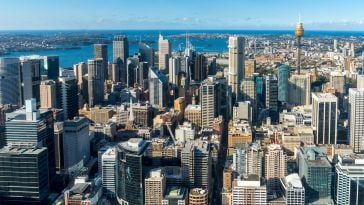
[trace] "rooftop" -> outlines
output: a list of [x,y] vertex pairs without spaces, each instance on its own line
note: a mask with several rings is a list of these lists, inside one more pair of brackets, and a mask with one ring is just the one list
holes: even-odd
[[3,154],[17,155],[22,154],[36,155],[42,152],[47,150],[48,149],[44,147],[42,148],[32,148],[16,147],[12,147],[6,146],[1,149],[0,148],[0,153]]
[[287,176],[283,179],[284,184],[289,185],[291,185],[295,188],[302,188],[303,186],[300,178],[297,173],[293,173],[295,174],[291,174]]
[[140,138],[132,138],[128,140],[129,141],[119,143],[118,146],[128,151],[133,152],[137,152],[135,153],[140,154],[144,149],[147,145],[147,143],[144,139]]
[[166,193],[165,195],[165,199],[181,199],[185,198],[187,192],[187,188],[183,187],[173,186],[169,187],[167,187]]

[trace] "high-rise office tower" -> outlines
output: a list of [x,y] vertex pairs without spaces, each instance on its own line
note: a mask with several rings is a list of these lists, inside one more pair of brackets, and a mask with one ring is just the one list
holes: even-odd
[[257,175],[250,175],[246,178],[242,178],[240,177],[234,182],[235,184],[232,190],[232,200],[231,198],[232,205],[244,204],[249,205],[247,204],[263,205],[267,205],[267,187]]
[[116,156],[116,152],[115,147],[114,147],[107,149],[102,155],[101,160],[102,160],[101,164],[102,170],[102,184],[104,192],[108,197],[112,198],[116,197],[116,180],[117,166],[116,161],[117,163]]
[[215,117],[219,115],[223,115],[225,119],[228,115],[230,111],[229,96],[227,85],[225,79],[218,79],[212,76],[210,76],[205,80],[201,83],[200,90],[200,102],[202,115],[201,119],[202,127],[211,127]]
[[1,204],[44,204],[50,193],[50,184],[47,149],[43,147],[44,148],[27,147],[29,148],[17,147],[10,147],[12,146],[0,149],[0,185],[0,198]]
[[114,63],[110,63],[109,66],[108,75],[108,79],[111,80],[111,81],[117,83],[115,82],[120,82],[120,66],[122,66],[117,63],[118,62],[112,62]]
[[57,80],[59,76],[60,71],[59,60],[59,56],[44,56],[43,58],[44,60],[43,69],[41,70],[42,80]]
[[254,72],[255,74],[256,66],[256,60],[254,59],[247,59],[249,60],[245,60],[244,78],[248,78],[253,77]]
[[158,169],[151,170],[149,174],[149,177],[145,178],[145,187],[144,185],[145,191],[145,205],[160,205],[162,202],[166,189],[166,178],[163,173],[162,169],[158,168]]
[[94,59],[102,58],[104,62],[103,61],[104,69],[104,75],[105,79],[108,79],[108,52],[107,45],[105,44],[94,44]]
[[306,203],[311,203],[321,199],[331,199],[332,180],[333,176],[331,163],[328,160],[325,151],[317,147],[300,147],[297,153],[298,164],[299,170],[299,175],[301,179],[305,189],[305,195]]
[[54,136],[54,132],[53,113],[48,110],[40,110],[40,111],[36,109],[36,103],[35,99],[26,100],[25,109],[18,110],[11,113],[7,113],[7,120],[5,124],[5,128],[6,140],[8,146],[23,146],[42,147],[46,147],[48,152],[48,157],[49,179],[53,179],[56,171],[55,164],[55,155]]
[[180,71],[181,67],[181,59],[178,57],[172,57],[170,58],[169,59],[169,69],[168,76],[169,82],[175,85],[177,85],[178,81],[178,75]]
[[171,55],[171,44],[169,40],[164,38],[162,35],[159,35],[158,46],[158,52],[159,64],[158,66],[160,70],[168,70],[168,60]]
[[336,96],[332,94],[328,93],[312,93],[312,127],[314,131],[315,144],[337,144],[337,134],[338,112],[338,100]]
[[299,178],[298,174],[294,173],[287,176],[281,179],[281,184],[285,201],[287,205],[304,205],[305,203],[305,190],[302,183],[300,178]]
[[129,56],[129,46],[128,39],[126,36],[122,35],[116,35],[118,36],[114,36],[113,43],[113,61],[114,63],[117,59],[121,59],[123,64],[126,65],[126,61]]
[[33,58],[35,57],[29,56],[31,57],[21,57],[20,60],[21,64],[20,68],[21,78],[21,88],[22,104],[24,104],[26,99],[35,98],[37,103],[37,107],[40,103],[40,88],[41,74],[42,60],[37,57]]
[[20,67],[20,63],[18,58],[0,58],[0,70],[1,74],[0,85],[0,104],[5,105],[3,104],[21,105],[21,88]]
[[346,95],[346,77],[344,73],[338,72],[331,72],[330,75],[330,80],[328,84],[330,85],[330,87],[335,89],[335,94],[338,98],[338,100],[339,106],[338,104],[339,109],[342,109],[343,107],[344,96]]
[[55,108],[57,107],[56,88],[56,82],[52,80],[45,80],[47,81],[42,81],[40,87],[40,108],[46,108],[44,109],[51,108]]
[[73,66],[73,71],[74,69],[75,76],[77,80],[77,84],[78,84],[80,90],[81,90],[83,81],[83,77],[86,73],[87,75],[88,70],[87,68],[87,64],[83,62],[79,62],[81,63],[75,64]]
[[240,36],[230,36],[229,39],[229,78],[228,76],[229,82],[229,86],[231,86],[232,90],[232,96],[234,100],[233,102],[239,101],[241,98],[241,83],[244,78],[245,73],[244,69],[245,65],[245,38]]
[[63,122],[55,122],[54,125],[54,135],[55,153],[56,172],[61,173],[64,171],[64,161],[63,142]]
[[349,116],[349,124],[350,130],[349,128],[350,143],[355,153],[360,153],[364,152],[364,108],[363,110],[364,104],[364,88],[359,89],[355,88],[351,88],[350,90],[349,88],[349,108],[348,112]]
[[146,141],[140,138],[132,138],[127,141],[118,144],[116,149],[117,151],[117,199],[120,204],[124,204],[143,205],[144,201],[143,168],[143,159],[144,153],[149,144]]
[[203,80],[207,78],[208,74],[207,67],[207,57],[203,54],[198,54],[195,59],[194,66],[194,79],[192,80],[198,81],[198,82]]
[[98,59],[94,59],[88,60],[88,93],[89,97],[88,101],[89,103],[89,107],[94,107],[95,105],[99,105],[103,103],[104,97],[104,83],[105,77],[104,79],[103,64],[103,60],[104,59],[100,58]]
[[288,84],[288,89],[289,87],[288,94],[288,100],[289,104],[294,105],[310,105],[311,103],[311,79],[309,74],[294,74],[290,76]]
[[156,68],[155,67],[149,69],[148,79],[149,81],[149,96],[150,104],[154,107],[162,108],[163,107],[167,106],[168,98],[167,100],[168,88],[168,82],[166,76],[162,73]]
[[140,42],[139,45],[140,61],[143,62],[149,62],[147,63],[151,66],[154,66],[154,49],[148,45]]
[[274,192],[274,191],[279,189],[280,187],[280,178],[286,177],[287,173],[287,156],[285,152],[282,148],[281,145],[275,144],[272,144],[268,145],[267,150],[265,156],[265,178],[267,182],[267,189]]
[[364,190],[363,186],[364,180],[364,172],[362,171],[364,168],[363,159],[364,159],[363,155],[338,155],[338,162],[335,167],[336,175],[337,179],[336,180],[336,188],[335,192],[336,192],[335,198],[336,204],[356,204],[354,205],[364,204]]
[[59,108],[63,109],[64,119],[72,119],[76,116],[78,116],[78,91],[76,78],[74,76],[71,76],[67,77],[59,77],[58,82],[58,94],[57,94],[60,99],[59,100]]
[[301,38],[302,38],[304,34],[304,30],[303,25],[300,21],[300,19],[295,28],[295,35],[297,39],[297,73],[300,74],[301,64]]
[[278,67],[278,100],[281,102],[288,102],[288,95],[289,87],[288,80],[290,72],[290,68],[286,65],[282,65]]
[[184,185],[190,188],[201,188],[209,190],[210,185],[211,169],[211,158],[210,149],[208,145],[203,142],[199,141],[188,141],[185,145],[181,152],[181,168],[183,184]]
[[256,85],[255,81],[253,77],[249,77],[251,78],[245,78],[241,84],[242,88],[242,101],[250,101],[251,104],[253,108],[253,111],[252,116],[254,116],[256,111],[257,94],[256,91]]
[[140,62],[138,57],[134,56],[133,57],[129,57],[127,60],[127,71],[126,69],[127,74],[126,85],[129,87],[134,87],[134,86],[136,82],[136,78],[138,74],[138,72],[137,70]]
[[135,83],[141,86],[145,91],[148,87],[148,77],[149,67],[150,67],[148,62],[139,62],[139,63],[136,69]]
[[113,43],[113,63],[118,62],[118,65],[120,65],[120,79],[122,83],[126,83],[127,75],[127,70],[126,72],[127,64],[127,59],[129,56],[129,46],[128,39],[126,36],[122,35],[116,35],[118,36],[114,36]]
[[193,188],[195,189],[191,189],[189,195],[189,205],[208,205],[208,190],[199,188]]
[[278,111],[278,80],[276,76],[274,75],[269,75],[266,77],[265,84],[265,98],[266,96],[265,102],[266,108],[271,111]]
[[64,164],[65,170],[71,170],[73,166],[77,165],[79,163],[83,165],[87,163],[89,159],[90,155],[90,148],[89,125],[89,119],[82,117],[76,117],[75,119],[69,120],[64,121],[63,130],[63,142],[64,160]]

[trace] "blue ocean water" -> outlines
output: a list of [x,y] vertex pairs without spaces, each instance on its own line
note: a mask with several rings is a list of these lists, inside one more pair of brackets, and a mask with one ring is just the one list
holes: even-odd
[[[138,52],[138,47],[137,42],[141,39],[144,41],[148,41],[150,46],[157,48],[158,35],[160,33],[167,37],[170,36],[189,33],[196,34],[196,33],[203,34],[231,34],[254,35],[293,35],[293,31],[283,30],[205,30],[165,30],[161,31],[157,30],[127,30],[119,31],[115,30],[109,31],[106,30],[90,31],[75,30],[71,31],[63,30],[59,31],[53,30],[55,31],[2,31],[0,34],[5,32],[8,33],[44,35],[48,35],[64,33],[90,33],[101,34],[103,37],[110,38],[114,35],[119,34],[123,34],[127,35],[130,42],[129,48],[129,52],[131,55]],[[62,68],[72,67],[73,64],[80,62],[85,62],[89,59],[93,58],[93,45],[86,45],[81,47],[78,49],[69,49],[47,50],[19,52],[14,52],[0,56],[1,57],[14,57],[28,55],[58,55],[60,58],[60,64]],[[190,40],[195,49],[200,52],[223,52],[227,51],[227,39],[216,36],[215,38],[201,39],[203,38],[195,38],[191,37]],[[354,31],[305,31],[305,37],[324,36],[335,36],[339,37],[364,36],[364,32]],[[185,40],[184,38],[168,38],[172,41],[173,50],[179,50],[179,48],[184,48]],[[108,51],[109,59],[111,62],[112,54],[112,44],[108,44]]]

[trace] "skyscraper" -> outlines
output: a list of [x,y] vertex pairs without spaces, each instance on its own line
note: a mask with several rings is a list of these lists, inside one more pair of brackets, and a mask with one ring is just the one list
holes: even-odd
[[249,60],[245,60],[245,67],[244,74],[244,78],[248,78],[253,77],[254,72],[255,74],[256,66],[256,60],[254,59],[247,59]]
[[315,144],[337,144],[337,134],[338,112],[338,101],[337,97],[332,94],[328,93],[312,93],[312,127],[314,131]]
[[104,75],[105,79],[108,79],[108,52],[107,45],[105,44],[94,44],[94,59],[102,58],[104,62],[103,61],[104,69]]
[[288,100],[289,104],[294,105],[310,105],[311,103],[311,82],[310,75],[308,74],[294,74],[289,78],[288,87],[289,88],[288,95]]
[[230,36],[229,39],[229,78],[229,86],[231,86],[232,90],[232,96],[234,100],[233,102],[239,101],[241,98],[241,82],[244,78],[245,73],[244,69],[245,65],[245,38],[240,36]]
[[364,88],[359,89],[355,88],[351,88],[350,90],[349,88],[349,107],[348,111],[349,117],[349,123],[350,131],[349,129],[350,140],[350,144],[353,148],[354,153],[360,153],[364,152],[364,98]]
[[47,198],[50,193],[50,183],[48,161],[48,155],[46,147],[40,148],[30,147],[26,148],[18,147],[5,147],[0,150],[0,182],[1,186],[0,191],[0,198],[1,204],[28,204],[32,203],[37,204],[45,203]]
[[35,98],[37,103],[37,107],[40,103],[40,89],[41,73],[42,61],[38,56],[34,57],[31,56],[27,57],[20,57],[21,67],[20,65],[21,81],[21,88],[22,104],[24,104],[26,99]]
[[364,204],[364,172],[361,170],[364,170],[364,164],[362,163],[364,158],[363,155],[338,155],[338,162],[335,167],[336,174],[337,180],[336,188],[335,192],[336,192],[335,198],[336,204]]
[[67,77],[59,77],[58,84],[58,92],[57,94],[59,98],[60,96],[59,104],[59,108],[63,109],[64,119],[72,119],[76,116],[78,116],[78,91],[76,78],[73,76],[69,76]]
[[122,83],[126,83],[127,75],[126,69],[127,65],[127,59],[129,56],[129,46],[128,39],[126,36],[122,35],[116,35],[118,36],[114,36],[113,43],[113,63],[118,62],[120,63],[118,63],[120,66],[120,78]]
[[183,185],[192,188],[201,188],[209,190],[210,185],[211,169],[211,157],[210,150],[209,146],[205,143],[201,141],[188,141],[185,145],[181,152],[181,166]]
[[219,115],[223,115],[226,120],[227,115],[228,116],[230,108],[228,90],[225,79],[218,79],[212,76],[210,76],[201,83],[200,90],[200,101],[202,116],[202,127],[208,127],[212,126],[213,121],[215,117]]
[[266,108],[270,111],[278,112],[278,80],[276,76],[271,74],[266,77],[265,86],[265,102]]
[[117,172],[117,199],[120,204],[139,205],[144,205],[144,200],[143,169],[143,159],[144,153],[149,144],[146,141],[140,138],[132,138],[127,141],[117,144],[117,165],[118,163]]
[[169,82],[175,85],[177,85],[178,81],[178,75],[180,71],[181,67],[181,59],[178,57],[172,57],[170,58],[169,59],[169,69],[168,76]]
[[36,110],[36,103],[35,99],[26,100],[25,109],[18,110],[7,114],[7,120],[5,124],[5,128],[6,140],[8,146],[26,146],[42,148],[42,147],[46,147],[48,152],[48,159],[49,179],[52,180],[55,175],[56,170],[55,163],[54,131],[53,114],[50,110]]
[[57,106],[56,89],[56,85],[55,81],[51,80],[45,80],[47,81],[42,81],[40,87],[40,108],[46,108],[44,109],[51,108],[56,108]]
[[63,140],[64,162],[64,166],[66,170],[71,171],[73,166],[77,165],[79,163],[83,165],[87,163],[89,159],[90,155],[90,147],[89,126],[89,122],[87,118],[82,117],[76,118],[69,120],[64,121],[63,130]]
[[281,145],[275,144],[272,144],[268,145],[267,150],[265,156],[265,178],[267,182],[267,187],[268,191],[270,191],[274,192],[280,188],[280,178],[286,177],[287,173],[287,156],[285,152],[282,148]]
[[306,203],[311,203],[316,201],[322,199],[326,200],[331,199],[332,179],[332,169],[331,165],[326,156],[325,151],[317,147],[300,147],[297,153],[298,164],[299,170],[299,175],[301,179],[305,189],[305,195]]
[[104,97],[104,83],[105,77],[104,79],[103,64],[103,60],[104,59],[100,58],[98,59],[94,59],[88,60],[88,93],[89,97],[88,101],[90,107],[94,107],[95,105],[99,105],[103,103]]
[[157,205],[161,204],[166,190],[166,178],[163,173],[162,169],[158,168],[158,169],[151,170],[149,174],[149,177],[145,178],[145,184],[144,189],[145,187],[145,205]]
[[288,80],[290,72],[290,68],[286,65],[282,65],[278,67],[278,100],[281,102],[288,102],[288,95],[289,89],[288,84]]
[[42,72],[41,70],[42,80],[57,80],[59,76],[60,71],[59,60],[59,56],[45,56],[43,57],[44,61],[44,66]]
[[143,62],[149,62],[147,63],[151,66],[154,66],[154,49],[148,45],[140,42],[139,45],[139,52],[141,56],[140,57],[140,61]]
[[112,198],[116,197],[116,184],[117,168],[116,151],[114,147],[107,149],[102,155],[102,166],[101,164],[102,170],[102,182],[104,193],[108,196]]
[[300,74],[301,64],[301,38],[303,37],[304,33],[304,29],[302,24],[299,19],[299,21],[296,26],[295,29],[295,35],[297,38],[297,74]]
[[171,44],[169,40],[164,38],[162,35],[159,35],[158,46],[159,66],[158,64],[160,70],[168,70],[168,60],[171,54]]
[[9,104],[21,106],[21,88],[20,67],[20,63],[18,58],[0,58],[0,70],[1,74],[0,85],[0,104]]
[[203,54],[198,54],[196,57],[194,64],[194,80],[199,82],[207,78],[208,74],[207,67],[207,59],[205,55]]
[[167,106],[168,98],[167,100],[168,88],[168,82],[166,76],[162,73],[156,68],[151,68],[150,67],[148,76],[149,82],[149,96],[150,104],[154,107],[161,108]]

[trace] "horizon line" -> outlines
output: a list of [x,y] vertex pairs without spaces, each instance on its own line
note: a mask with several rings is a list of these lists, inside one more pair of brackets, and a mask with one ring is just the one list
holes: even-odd
[[[173,28],[167,29],[169,28],[157,29],[150,28],[146,29],[122,29],[124,28],[116,29],[117,28],[109,29],[102,29],[92,28],[88,29],[78,28],[61,28],[57,29],[52,28],[48,29],[0,29],[0,32],[13,31],[118,31],[122,30],[129,31],[287,31],[294,32],[294,29],[279,29],[281,28],[273,29],[269,28],[265,29],[257,29],[231,28],[214,28],[202,29],[196,28],[190,29],[178,28],[180,29]],[[305,29],[305,32],[325,31],[328,32],[364,32],[364,30],[342,29],[334,30],[336,29]]]

